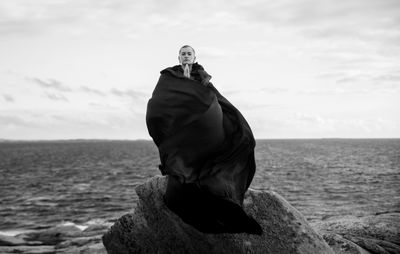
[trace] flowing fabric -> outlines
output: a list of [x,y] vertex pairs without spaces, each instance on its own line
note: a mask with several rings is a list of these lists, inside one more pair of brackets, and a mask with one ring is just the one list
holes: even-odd
[[222,232],[236,232],[261,233],[261,229],[257,222],[245,214],[242,208],[244,194],[249,186],[254,175],[255,171],[254,151],[255,141],[249,125],[239,111],[225,98],[218,91],[209,81],[210,77],[199,64],[193,64],[191,74],[195,79],[184,78],[181,66],[176,66],[163,70],[147,107],[146,121],[149,133],[153,139],[159,150],[161,164],[160,169],[163,175],[169,175],[167,191],[165,197],[166,204],[185,221],[203,232],[217,233]]

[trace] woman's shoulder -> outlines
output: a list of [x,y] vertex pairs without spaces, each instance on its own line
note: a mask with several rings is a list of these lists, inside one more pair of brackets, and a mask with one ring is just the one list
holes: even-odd
[[194,63],[193,62],[192,68],[192,72],[193,70],[197,71],[201,70],[204,71],[204,67],[202,65],[198,64],[198,62]]
[[203,67],[203,66],[197,63],[194,63],[192,67],[192,73],[194,74],[194,78],[199,81],[204,85],[207,86],[207,85],[210,81],[211,77],[212,76],[208,74]]

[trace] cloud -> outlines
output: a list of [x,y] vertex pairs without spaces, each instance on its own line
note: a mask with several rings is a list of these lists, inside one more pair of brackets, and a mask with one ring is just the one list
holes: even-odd
[[[175,26],[179,27],[182,24],[180,20],[172,17],[178,17],[177,15],[180,4],[155,1],[145,1],[104,0],[66,1],[36,0],[35,4],[31,4],[29,0],[22,0],[18,1],[0,1],[0,34],[11,36],[19,36],[57,33],[68,34],[91,33],[98,27],[111,30],[115,32],[117,27],[125,33],[131,31],[132,33],[138,30],[145,30],[152,26]],[[193,15],[190,11],[187,16]],[[174,8],[169,7],[173,4]]]
[[304,89],[296,91],[295,93],[299,95],[311,95],[309,96],[318,95],[336,96],[349,95],[369,95],[384,94],[388,94],[392,95],[398,93],[400,93],[400,87],[376,86],[366,86],[362,88],[344,87],[331,88],[313,89]]
[[131,89],[125,90],[121,90],[114,88],[112,88],[111,91],[112,94],[116,96],[123,97],[129,97],[135,100],[139,99],[143,99],[148,97],[148,95],[146,93],[138,91],[135,91]]
[[289,90],[284,88],[276,87],[271,87],[267,88],[264,88],[259,90],[260,92],[264,92],[270,94],[278,94],[285,93],[289,92]]
[[129,37],[140,38],[141,32],[154,31],[167,31],[173,29],[197,31],[223,30],[227,27],[236,27],[240,21],[231,8],[227,8],[230,4],[224,2],[224,11],[220,10],[220,4],[207,0],[201,2],[193,1],[159,1],[155,0],[143,1],[107,0],[63,1],[36,0],[34,5],[28,0],[19,1],[0,1],[0,34],[12,36],[22,36],[40,34],[62,33],[63,36],[68,35],[93,33],[99,28],[103,30],[122,34]]
[[389,73],[381,75],[376,76],[371,78],[372,81],[379,82],[394,82],[399,83],[400,81],[400,72],[396,72],[394,73]]
[[261,94],[259,93],[275,94],[288,93],[289,91],[288,89],[279,87],[263,87],[265,88],[255,89],[247,89],[244,91],[243,89],[229,90],[224,91],[223,94],[228,96],[237,95],[243,95],[243,93]]
[[111,105],[107,103],[101,102],[103,103],[100,103],[90,102],[89,105],[91,107],[94,109],[99,110],[104,110],[102,111],[107,110],[107,111],[111,110],[118,110],[120,109],[116,106],[112,104]]
[[323,81],[329,80],[336,83],[335,88],[329,88],[325,87],[321,89],[305,89],[297,91],[298,94],[371,94],[382,93],[389,94],[400,93],[400,71],[397,69],[390,70],[382,69],[383,70],[378,69],[368,72],[359,70],[357,73],[350,71],[347,72],[343,71],[339,72],[335,70],[318,75],[315,76],[316,79]]
[[400,85],[398,85],[400,81],[400,75],[398,71],[387,71],[382,73],[377,73],[359,74],[355,75],[341,74],[338,78],[337,76],[336,83],[339,84],[344,84],[363,83],[364,87],[367,85],[374,85],[375,90],[376,86],[380,86],[383,88],[400,88]]
[[107,130],[123,128],[129,129],[138,124],[139,120],[143,126],[145,117],[141,114],[133,114],[129,112],[113,111],[104,111],[102,112],[93,112],[89,114],[85,113],[80,114],[64,113],[59,112],[54,114],[49,115],[48,117],[44,117],[43,122],[50,125],[54,126],[58,126],[61,128],[80,129],[87,132],[93,131],[95,132],[101,129]]
[[0,126],[11,127],[21,126],[28,127],[32,127],[33,123],[32,123],[21,118],[16,116],[0,115]]
[[386,119],[386,120],[379,118],[380,117],[375,118],[365,119],[356,117],[347,119],[322,116],[316,114],[302,113],[299,112],[289,117],[287,124],[291,126],[296,126],[300,130],[305,132],[311,131],[319,134],[324,133],[324,135],[331,136],[333,135],[337,137],[338,135],[337,133],[345,134],[349,134],[354,137],[368,137],[372,133],[384,133],[383,129],[384,130],[391,131],[396,130],[397,126],[396,125],[396,121]]
[[231,52],[227,52],[226,49],[221,48],[209,47],[202,47],[197,55],[201,55],[202,58],[214,58],[221,59],[225,58],[229,56],[232,56]]
[[[255,23],[294,27],[325,28],[332,28],[332,32],[344,33],[349,27],[360,30],[377,26],[383,26],[395,28],[400,16],[400,4],[397,0],[377,1],[359,0],[339,1],[326,1],[304,0],[294,1],[284,0],[279,2],[269,1],[247,1],[236,5],[236,12],[246,19]],[[336,33],[329,33],[325,35],[331,36]],[[343,29],[334,30],[339,26]],[[372,25],[365,28],[366,24]]]
[[[276,31],[277,38],[271,38],[272,41],[276,39],[278,43],[294,47],[304,55],[316,60],[326,66],[339,70],[363,70],[367,72],[372,68],[381,68],[399,66],[397,60],[400,56],[400,1],[395,0],[379,1],[362,0],[334,1],[301,0],[295,1],[247,1],[237,5],[235,11],[240,18],[248,21],[248,27],[255,27],[262,31]],[[287,41],[288,37],[296,42],[296,44]]]
[[355,76],[348,76],[341,78],[337,79],[336,82],[336,83],[340,84],[341,83],[351,83],[358,82],[364,79],[365,77],[362,75],[357,75]]
[[54,79],[50,79],[44,80],[37,78],[27,78],[27,80],[31,81],[40,86],[44,88],[47,88],[56,90],[62,92],[67,92],[71,91],[71,88],[67,87],[69,86],[64,85],[59,81]]
[[[20,34],[24,35],[49,31],[59,32],[63,26],[63,33],[73,32],[84,29],[89,33],[93,27],[100,27],[115,30],[116,26],[124,33],[134,33],[139,31],[171,29],[188,29],[200,31],[219,30],[230,28],[258,25],[263,28],[267,25],[274,27],[289,27],[305,29],[304,35],[324,38],[339,36],[353,37],[362,35],[371,38],[380,37],[378,31],[382,29],[389,30],[398,30],[400,7],[399,0],[373,1],[369,0],[329,1],[307,0],[292,1],[288,0],[276,1],[225,1],[218,3],[211,0],[199,2],[195,1],[158,1],[154,0],[144,1],[109,0],[63,1],[36,0],[34,6],[29,0],[21,1],[0,1],[0,33]],[[393,44],[397,41],[392,39]]]
[[96,89],[90,88],[86,86],[81,86],[80,89],[81,91],[86,93],[93,94],[101,96],[103,96],[104,98],[105,94],[101,91]]
[[[31,78],[26,78],[27,80],[32,82],[42,87],[50,90],[54,90],[60,92],[71,92],[74,90],[68,86],[64,84],[60,81],[55,79],[51,79]],[[104,97],[106,94],[100,90],[88,87],[89,86],[80,86],[78,90],[77,88],[75,91],[90,94],[92,94]],[[133,97],[134,92],[132,91],[122,91],[114,89],[113,88],[112,93],[118,95],[126,95]],[[51,94],[49,92],[47,97],[56,100],[68,100],[65,98],[66,97],[59,94]]]
[[[312,4],[319,6],[319,11],[321,6],[327,7],[317,17],[315,21],[323,21],[322,25],[311,24],[308,31],[311,36],[326,38],[333,38],[337,37],[342,38],[351,38],[360,39],[364,41],[382,41],[382,38],[388,37],[389,38],[398,37],[400,33],[399,25],[400,17],[400,4],[397,0],[379,1],[373,1],[354,0],[343,2],[327,2],[317,1]],[[303,15],[302,20],[313,20],[314,16],[309,16]]]
[[64,95],[60,94],[50,93],[46,92],[45,95],[45,97],[55,101],[63,101],[68,102],[68,100]]
[[295,119],[300,122],[302,122],[314,124],[320,124],[322,125],[329,121],[327,121],[320,116],[318,115],[305,114],[301,113],[297,113],[295,116]]
[[12,96],[7,94],[3,94],[3,97],[6,102],[14,102],[15,100]]
[[48,29],[57,28],[61,31],[60,26],[69,26],[72,24],[77,24],[86,16],[82,15],[88,8],[84,8],[84,4],[72,5],[65,1],[38,1],[34,4],[30,4],[30,1],[23,0],[21,1],[0,1],[0,34],[16,36],[20,35],[24,36],[28,35],[30,36],[45,33],[50,30]]
[[258,103],[240,102],[235,106],[241,110],[248,110],[249,112],[248,111],[249,115],[251,111],[269,109],[281,109],[285,108],[285,105],[276,104]]
[[2,34],[2,36],[7,36],[20,35],[29,36],[33,35],[38,34],[40,30],[39,26],[33,24],[27,21],[4,21],[0,22],[0,34]]

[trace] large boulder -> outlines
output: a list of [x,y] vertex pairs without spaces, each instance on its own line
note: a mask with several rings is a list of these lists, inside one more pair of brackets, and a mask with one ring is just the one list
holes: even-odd
[[332,217],[326,220],[315,222],[312,225],[323,237],[331,247],[337,254],[367,254],[371,253],[375,254],[396,254],[400,253],[400,212],[389,212],[362,217],[348,216],[336,217]]
[[246,234],[204,234],[182,221],[178,216],[168,209],[163,201],[163,196],[166,189],[166,177],[157,176],[136,188],[139,199],[138,205],[133,214],[126,214],[119,219],[103,237],[103,243],[109,254],[140,253],[249,253],[277,254],[296,253],[334,254],[334,253],[321,236],[316,233],[301,214],[279,195],[271,191],[263,191],[249,190],[246,194],[244,202],[244,210],[259,222],[264,232],[261,236]]

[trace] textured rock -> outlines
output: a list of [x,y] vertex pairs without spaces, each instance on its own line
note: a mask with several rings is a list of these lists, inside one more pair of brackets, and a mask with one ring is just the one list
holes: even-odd
[[261,236],[245,234],[203,234],[184,222],[166,207],[163,201],[166,185],[166,178],[158,176],[153,178],[144,184],[137,187],[136,191],[139,197],[139,203],[134,213],[122,216],[103,237],[104,246],[109,254],[138,253],[266,253],[313,253],[317,254],[334,253],[324,240],[311,227],[300,213],[276,193],[250,190],[246,193],[244,204],[245,211],[259,222],[265,232]]
[[344,238],[340,235],[332,233],[327,233],[323,235],[324,240],[326,241],[336,254],[369,254],[371,253],[367,251],[359,246],[355,243],[351,241]]
[[[349,216],[334,218],[336,217],[330,218],[327,220],[313,223],[313,227],[320,233],[336,253],[344,254],[361,253],[380,253],[384,254],[393,253],[400,253],[400,212],[393,212],[361,217]],[[345,252],[345,250],[350,246],[352,247]]]

